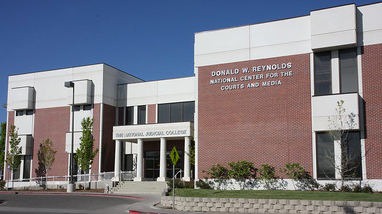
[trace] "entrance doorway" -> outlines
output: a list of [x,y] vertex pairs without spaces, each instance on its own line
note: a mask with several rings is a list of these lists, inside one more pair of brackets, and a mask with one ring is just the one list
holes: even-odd
[[155,179],[159,177],[159,166],[160,162],[159,153],[158,151],[146,151],[145,154],[144,164],[145,168],[145,178],[148,180],[157,180]]

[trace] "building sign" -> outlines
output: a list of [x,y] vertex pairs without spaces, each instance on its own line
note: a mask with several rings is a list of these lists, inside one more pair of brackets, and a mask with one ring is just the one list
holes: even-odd
[[193,126],[191,122],[183,122],[179,123],[159,124],[134,125],[128,126],[117,126],[113,127],[113,140],[120,139],[145,139],[150,138],[173,137],[179,137],[192,136],[193,132]]
[[231,69],[212,71],[211,74],[211,78],[209,81],[210,85],[220,85],[220,90],[225,91],[252,88],[278,86],[282,85],[283,78],[289,78],[293,76],[292,66],[292,62],[284,62],[286,63],[272,64],[262,65],[258,65],[251,67],[247,67]]

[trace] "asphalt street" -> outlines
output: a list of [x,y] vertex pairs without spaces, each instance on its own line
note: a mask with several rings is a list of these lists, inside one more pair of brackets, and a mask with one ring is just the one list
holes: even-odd
[[2,203],[0,205],[0,214],[27,214],[25,213],[33,214],[37,213],[48,214],[77,214],[94,213],[117,214],[122,213],[126,214],[129,206],[135,203],[142,202],[143,199],[126,197],[111,197],[103,196],[81,195],[53,194],[49,195],[24,193],[20,192],[19,194],[12,193],[4,194],[0,194],[0,199]]

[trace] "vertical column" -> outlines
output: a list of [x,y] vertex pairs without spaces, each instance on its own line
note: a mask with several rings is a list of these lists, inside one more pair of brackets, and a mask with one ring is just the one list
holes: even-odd
[[165,181],[166,175],[166,151],[166,139],[164,138],[160,138],[160,173],[158,179],[157,177],[157,181]]
[[119,177],[119,175],[121,167],[121,156],[120,158],[121,150],[121,140],[116,140],[115,147],[115,160],[114,175],[114,179],[120,180]]
[[138,146],[137,151],[137,173],[135,179],[134,177],[134,181],[142,181],[142,176],[143,166],[142,161],[143,163],[143,141],[142,139],[138,139],[137,142]]
[[185,149],[184,160],[184,175],[183,180],[186,181],[190,181],[190,156],[189,158],[190,152],[190,138],[191,137],[187,136],[185,138],[184,151]]

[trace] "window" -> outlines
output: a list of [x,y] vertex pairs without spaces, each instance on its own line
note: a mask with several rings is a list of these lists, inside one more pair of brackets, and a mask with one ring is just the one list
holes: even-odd
[[91,110],[92,106],[93,105],[88,104],[90,105],[83,105],[83,109],[84,111]]
[[158,122],[161,123],[165,123],[170,122],[170,104],[161,104],[159,105],[158,106]]
[[132,106],[130,107],[126,107],[126,120],[125,125],[133,125],[134,123],[134,107]]
[[172,103],[174,104],[170,104],[170,121],[173,122],[181,122],[182,120],[182,104],[184,103]]
[[26,115],[33,115],[33,112],[35,111],[31,110],[26,110]]
[[17,110],[16,112],[16,116],[23,116],[24,115],[24,111],[22,110]]
[[30,177],[31,163],[32,157],[28,155],[29,156],[23,156],[24,162],[24,166],[23,179],[29,179]]
[[322,95],[331,94],[332,92],[332,81],[331,77],[332,73],[331,68],[331,53],[332,52],[328,51],[327,52],[323,52],[315,53],[314,56],[314,81],[315,95]]
[[73,107],[73,111],[80,111],[81,107],[80,105],[74,105]]
[[[360,136],[360,132],[343,132],[341,141],[334,141],[333,137],[328,131],[323,133],[316,133],[317,171],[317,179],[334,179],[336,172],[342,177],[346,179],[354,179],[361,178],[362,172],[361,165],[361,155]],[[334,148],[336,142],[340,151],[336,152]]]
[[146,106],[138,106],[138,124],[146,124]]
[[194,121],[194,114],[195,104],[193,101],[191,102],[171,103],[169,104],[159,104],[158,107],[158,122],[160,123],[175,122],[181,122]]
[[328,133],[317,133],[316,136],[316,141],[317,163],[317,178],[326,179],[334,179],[335,177],[334,157],[334,142],[332,136]]
[[357,50],[356,48],[353,48],[349,49],[344,49],[339,51],[340,73],[340,77],[341,93],[345,93],[358,92],[358,79],[357,58]]
[[360,133],[358,132],[349,132],[345,137],[344,142],[342,158],[345,163],[347,163],[346,169],[344,171],[345,177],[350,178],[361,178],[362,171],[361,168],[361,156],[360,137]]

